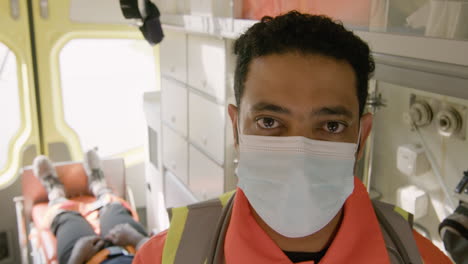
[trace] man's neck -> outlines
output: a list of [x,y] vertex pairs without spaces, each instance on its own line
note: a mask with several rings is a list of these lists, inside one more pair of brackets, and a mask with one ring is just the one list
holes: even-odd
[[255,211],[251,206],[252,212],[255,220],[260,226],[267,234],[283,251],[298,252],[318,252],[322,250],[326,247],[330,245],[334,238],[340,226],[343,213],[343,208],[337,214],[324,228],[313,234],[308,236],[297,238],[292,238],[286,237],[278,233],[268,226]]

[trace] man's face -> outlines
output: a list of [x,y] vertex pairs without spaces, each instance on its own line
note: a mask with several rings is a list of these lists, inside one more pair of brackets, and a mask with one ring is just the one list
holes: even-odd
[[[291,52],[291,53],[269,55],[257,58],[250,63],[248,75],[240,106],[240,110],[230,104],[229,111],[234,129],[234,133],[238,132],[249,135],[274,136],[302,136],[310,139],[341,142],[357,143],[360,123],[361,125],[361,144],[365,140],[370,130],[372,121],[370,115],[363,116],[360,122],[355,73],[349,63],[321,55],[306,55]],[[237,119],[239,119],[239,130],[237,130]]]

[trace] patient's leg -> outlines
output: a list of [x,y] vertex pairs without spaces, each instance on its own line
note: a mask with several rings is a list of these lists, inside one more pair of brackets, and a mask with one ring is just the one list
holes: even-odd
[[83,163],[86,173],[88,177],[88,182],[89,188],[92,194],[98,199],[102,196],[106,194],[111,193],[111,190],[107,186],[101,166],[101,161],[95,149],[92,149],[85,152],[84,157]]
[[64,186],[60,181],[53,165],[49,159],[45,156],[39,156],[34,159],[33,166],[33,170],[35,175],[40,181],[45,188],[48,194],[49,204],[49,211],[46,217],[48,219],[52,219],[50,227],[56,238],[57,242],[57,255],[59,263],[67,263],[72,251],[77,240],[84,236],[95,235],[94,231],[88,222],[77,212],[63,209],[71,206],[70,201],[65,198]]
[[114,226],[127,223],[131,225],[137,231],[144,236],[147,237],[148,235],[144,227],[139,223],[133,219],[131,213],[123,206],[118,202],[114,202],[103,207],[100,211],[100,220],[101,236],[105,237]]
[[57,258],[60,263],[67,263],[70,256],[72,252],[73,248],[76,243],[80,238],[85,236],[96,235],[91,226],[81,215],[80,213],[73,211],[63,211],[54,218],[51,225],[51,230],[54,234],[56,238],[57,242]]
[[[95,149],[91,149],[84,154],[84,164],[85,170],[88,176],[88,181],[89,187],[94,196],[99,200],[106,201],[113,201],[111,191],[107,186],[101,166],[101,161]],[[113,227],[119,224],[123,224],[128,223],[136,230],[143,235],[147,237],[147,233],[144,227],[133,219],[130,212],[118,202],[114,202],[106,205],[100,209],[100,221],[101,237],[105,237]]]
[[66,200],[65,196],[64,187],[60,181],[53,165],[49,159],[45,156],[41,155],[35,158],[33,162],[33,170],[34,174],[39,180],[46,190],[48,197],[49,201],[49,205],[53,205],[53,204],[62,202]]

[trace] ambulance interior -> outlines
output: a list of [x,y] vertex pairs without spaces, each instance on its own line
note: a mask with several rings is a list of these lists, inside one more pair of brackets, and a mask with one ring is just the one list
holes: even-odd
[[[439,232],[439,224],[453,212],[461,200],[468,202],[468,174],[468,2],[464,0],[364,0],[352,1],[324,0],[263,1],[247,0],[150,0],[159,8],[164,39],[157,45],[150,45],[140,30],[143,19],[126,15],[118,1],[108,0],[12,0],[0,2],[0,197],[0,264],[19,263],[53,263],[31,238],[34,225],[25,202],[32,193],[25,193],[28,182],[23,174],[30,169],[34,157],[42,153],[58,164],[74,164],[82,161],[84,150],[97,147],[101,156],[114,163],[108,170],[114,171],[123,166],[114,182],[122,197],[130,201],[140,220],[151,232],[157,233],[168,228],[169,220],[166,209],[214,198],[236,188],[235,169],[238,161],[227,106],[235,103],[233,88],[235,58],[232,45],[236,38],[265,15],[275,16],[293,10],[315,14],[324,14],[342,22],[370,45],[376,64],[376,71],[369,85],[369,96],[366,110],[374,115],[373,131],[365,147],[365,155],[358,165],[358,176],[366,186],[372,198],[395,204],[414,215],[414,228],[446,253]],[[134,0],[134,6],[143,18],[148,15],[143,2]]]

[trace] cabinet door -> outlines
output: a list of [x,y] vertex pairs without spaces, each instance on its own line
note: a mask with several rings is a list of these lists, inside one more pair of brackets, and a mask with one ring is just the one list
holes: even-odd
[[226,75],[225,71],[226,59],[224,41],[217,39],[208,37],[194,36],[190,35],[188,38],[188,64],[189,68],[188,73],[188,83],[193,87],[216,98],[218,101],[225,101],[225,93],[226,87],[225,83]]
[[189,119],[190,133],[190,140],[196,145],[201,148],[220,164],[224,163],[224,146],[225,130],[224,132],[225,124],[225,111],[223,106],[214,103],[194,93],[190,93],[189,104],[190,115]]
[[185,33],[176,31],[166,30],[165,35],[164,41],[162,41],[160,46],[161,70],[162,74],[172,77],[182,82],[186,82],[187,80],[186,45],[186,37]]
[[181,84],[175,81],[164,78],[162,78],[162,118],[165,123],[170,126],[176,130],[184,136],[187,136],[187,89]]
[[189,175],[190,179],[189,182],[189,186],[191,190],[197,199],[201,200],[205,200],[217,197],[224,192],[224,173],[223,168],[208,158],[203,154],[192,146],[190,146],[190,150]]
[[187,167],[188,158],[187,153],[187,143],[184,139],[169,128],[163,124],[162,130],[163,136],[163,163],[165,167],[176,175],[184,184],[188,184]]

